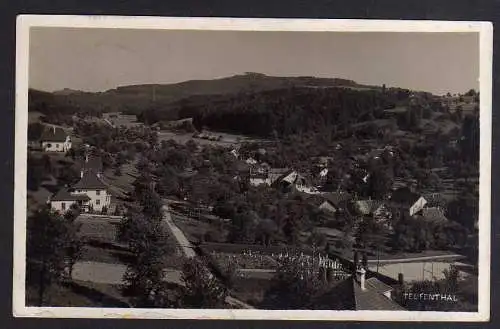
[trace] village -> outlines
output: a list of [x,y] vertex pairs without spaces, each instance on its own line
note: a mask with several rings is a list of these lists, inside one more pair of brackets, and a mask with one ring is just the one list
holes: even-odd
[[[71,125],[32,121],[35,138],[30,138],[28,164],[28,217],[46,206],[59,217],[77,210],[78,236],[84,241],[81,254],[71,268],[71,287],[52,292],[51,300],[74,304],[129,307],[138,306],[122,290],[135,255],[120,235],[124,221],[137,213],[136,207],[159,207],[165,242],[172,252],[162,255],[162,281],[167,284],[167,301],[160,305],[169,308],[186,288],[199,283],[197,288],[207,292],[217,283],[225,292],[217,304],[197,305],[203,307],[280,309],[312,307],[316,309],[355,310],[384,310],[472,309],[478,306],[464,302],[477,294],[477,216],[461,223],[447,216],[458,216],[453,207],[465,187],[478,183],[466,173],[458,180],[451,169],[444,166],[429,167],[430,175],[419,179],[405,173],[389,179],[384,174],[385,168],[397,168],[396,159],[405,158],[402,134],[398,141],[377,139],[339,140],[320,155],[297,160],[284,150],[287,143],[207,130],[198,132],[189,121],[172,122],[161,125],[148,125],[137,121],[135,115],[116,112],[93,116],[73,117]],[[409,294],[419,293],[423,282],[433,287],[449,286],[452,279],[455,289],[446,293],[457,295],[453,303],[435,303],[422,309],[422,303],[408,298]],[[474,96],[449,96],[438,99],[454,113],[459,109],[472,114]],[[186,264],[195,259],[202,264],[196,275],[205,283],[187,281]],[[457,133],[445,147],[452,150],[460,137]],[[158,196],[159,205],[149,205]]]

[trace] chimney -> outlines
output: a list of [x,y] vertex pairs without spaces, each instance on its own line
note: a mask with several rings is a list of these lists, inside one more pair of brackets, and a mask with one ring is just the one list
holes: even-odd
[[401,285],[405,284],[404,283],[404,278],[403,273],[398,273],[398,283]]
[[356,277],[359,284],[360,284],[361,290],[366,290],[365,284],[366,270],[362,267],[360,267],[356,272]]

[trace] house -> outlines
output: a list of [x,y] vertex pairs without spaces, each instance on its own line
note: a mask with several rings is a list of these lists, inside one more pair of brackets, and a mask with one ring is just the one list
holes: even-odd
[[109,209],[111,201],[111,195],[109,191],[108,187],[96,173],[89,171],[90,172],[85,172],[81,178],[76,184],[72,186],[73,190],[73,194],[78,195],[85,195],[90,198],[87,204],[84,204],[89,210],[102,211],[103,208]]
[[281,178],[290,170],[286,168],[272,168],[266,163],[264,163],[259,166],[250,166],[250,184],[254,186],[258,186],[264,184],[269,186],[273,185]]
[[67,152],[72,146],[71,138],[62,128],[53,126],[54,127],[48,127],[44,130],[40,139],[41,144],[42,148],[45,152]]
[[290,170],[289,172],[284,175],[280,179],[276,181],[275,185],[280,188],[287,190],[294,189],[300,192],[308,194],[320,194],[316,187],[312,186],[306,177],[298,172],[294,170]]
[[351,200],[352,196],[348,193],[342,192],[332,192],[328,193],[323,193],[320,197],[322,201],[318,208],[326,211],[331,213],[335,213],[339,211],[343,210],[344,206],[347,201]]
[[61,190],[52,197],[51,197],[49,201],[52,208],[58,211],[65,211],[71,207],[71,205],[76,204],[85,212],[90,211],[101,211],[104,209],[109,209],[111,202],[111,195],[108,187],[96,173],[91,171],[88,171],[83,173],[80,180],[70,188],[66,188]]
[[91,200],[87,195],[75,194],[71,193],[69,189],[62,189],[54,195],[50,200],[51,208],[59,212],[64,212],[70,209],[72,205],[76,204],[82,208]]
[[314,309],[345,310],[367,310],[404,311],[405,309],[391,298],[392,287],[385,284],[373,277],[366,279],[367,271],[362,267],[357,269],[355,273],[343,280],[339,280],[333,284],[331,288],[315,297],[313,303]]
[[391,205],[398,208],[403,210],[411,216],[415,215],[422,210],[427,203],[427,200],[421,195],[414,192],[408,187],[402,187],[392,192],[390,200]]

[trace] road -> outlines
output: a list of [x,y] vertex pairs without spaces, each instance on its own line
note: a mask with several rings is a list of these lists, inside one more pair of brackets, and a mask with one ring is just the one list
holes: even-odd
[[[163,212],[163,219],[167,224],[172,234],[176,240],[178,245],[187,259],[193,259],[196,255],[192,245],[181,230],[176,226],[171,217],[168,206],[164,205],[162,208]],[[253,309],[253,307],[231,296],[227,296],[226,301],[228,304],[247,309]]]
[[178,245],[181,249],[185,257],[188,259],[194,258],[196,255],[192,245],[181,230],[176,226],[172,219],[169,211],[168,206],[164,205],[162,209],[163,209],[163,219],[166,223],[168,225],[169,229],[176,240]]

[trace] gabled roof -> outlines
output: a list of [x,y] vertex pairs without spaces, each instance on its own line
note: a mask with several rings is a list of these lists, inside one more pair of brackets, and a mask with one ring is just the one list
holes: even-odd
[[365,284],[365,290],[362,290],[358,282],[351,277],[351,281],[353,286],[355,302],[355,310],[376,310],[399,311],[406,310],[394,301],[389,298],[385,296],[381,293]]
[[72,194],[66,189],[62,189],[56,193],[50,200],[53,201],[87,201],[91,199],[86,195],[84,194]]
[[97,156],[93,156],[89,155],[90,156],[87,156],[83,165],[83,170],[86,171],[92,171],[96,173],[102,172],[103,168],[102,160],[101,158]]
[[65,142],[68,135],[62,128],[58,127],[45,127],[45,128],[40,139],[41,141],[58,142]]
[[389,291],[395,290],[392,287],[384,283],[375,277],[370,277],[372,278],[367,279],[365,283],[368,288],[378,292],[379,293],[383,294]]
[[96,174],[92,172],[85,172],[80,180],[73,187],[73,188],[78,189],[106,189],[107,185],[99,178],[98,178]]
[[378,292],[380,291],[379,287],[372,287],[373,281],[368,284],[369,278],[365,283],[366,290],[362,290],[359,284],[352,275],[350,277],[337,283],[326,292],[317,297],[313,307],[316,309],[349,310],[377,310],[400,311],[405,310],[404,308],[389,298],[383,295],[383,292]]
[[392,192],[391,201],[399,204],[411,206],[412,205],[422,196],[418,194],[411,191],[410,188],[406,187],[401,187]]

